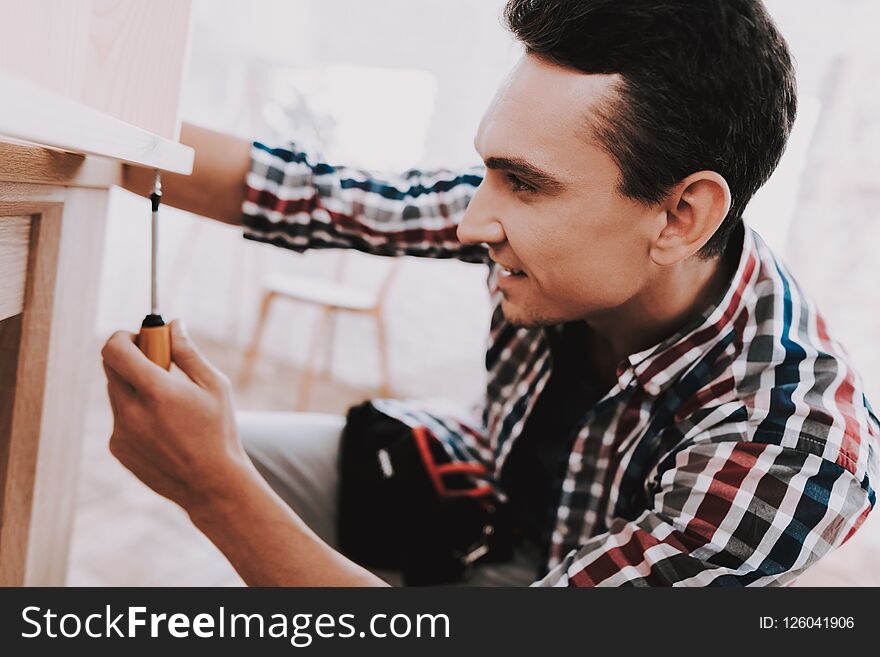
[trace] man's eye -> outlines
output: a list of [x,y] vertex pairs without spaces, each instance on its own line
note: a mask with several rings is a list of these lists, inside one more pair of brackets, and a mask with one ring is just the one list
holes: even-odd
[[525,182],[516,175],[508,173],[506,175],[511,186],[512,191],[517,192],[531,192],[536,191],[534,187]]

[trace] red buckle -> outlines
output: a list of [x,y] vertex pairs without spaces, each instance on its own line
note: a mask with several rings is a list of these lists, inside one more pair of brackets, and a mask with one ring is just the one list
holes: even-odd
[[471,474],[479,476],[487,475],[488,470],[484,465],[477,463],[453,463],[438,465],[431,454],[425,427],[420,426],[412,428],[414,437],[427,471],[435,488],[440,495],[451,497],[476,497],[491,495],[493,491],[491,485],[485,484],[469,489],[448,489],[443,480],[444,476],[452,474]]

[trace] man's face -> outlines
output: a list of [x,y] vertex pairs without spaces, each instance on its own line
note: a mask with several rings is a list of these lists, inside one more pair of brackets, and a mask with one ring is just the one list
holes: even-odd
[[457,234],[465,243],[489,243],[492,260],[523,273],[511,275],[499,268],[499,283],[503,296],[502,309],[508,321],[525,326],[539,326],[599,315],[626,302],[644,287],[651,273],[649,247],[658,225],[659,206],[648,207],[618,193],[620,171],[610,156],[593,140],[588,125],[597,108],[607,108],[618,76],[588,75],[552,64],[527,54],[504,82],[484,116],[475,139],[475,147],[487,166],[486,176],[467,209]]

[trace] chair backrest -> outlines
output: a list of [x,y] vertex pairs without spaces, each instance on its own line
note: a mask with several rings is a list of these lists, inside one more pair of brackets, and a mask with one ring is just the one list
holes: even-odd
[[[381,307],[385,300],[402,262],[402,257],[387,257],[386,260],[391,260],[384,277],[376,294],[376,306]],[[339,283],[344,282],[346,269],[352,250],[339,250],[334,269],[334,282]]]

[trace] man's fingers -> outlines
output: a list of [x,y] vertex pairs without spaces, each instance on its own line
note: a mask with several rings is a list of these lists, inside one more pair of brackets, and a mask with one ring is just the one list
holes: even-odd
[[130,425],[142,426],[145,420],[144,410],[142,404],[143,402],[132,387],[104,362],[104,369],[107,376],[107,389],[114,419],[114,426],[113,433],[110,438],[111,451],[116,451],[119,447],[120,440],[117,431]]
[[117,331],[108,339],[102,350],[102,356],[104,361],[115,373],[119,378],[140,393],[148,394],[159,389],[168,383],[169,375],[165,370],[151,362],[137,347],[134,343],[134,335],[125,331]]
[[130,403],[138,401],[134,388],[129,384],[104,361],[103,366],[107,379],[108,391],[110,398],[111,405],[115,415],[117,411],[119,402],[124,403]]
[[142,401],[132,387],[104,362],[104,368],[107,379],[107,388],[108,396],[113,414],[115,423],[124,423],[131,419],[132,414],[135,410],[140,408]]
[[204,387],[215,389],[224,384],[225,378],[198,350],[190,339],[183,324],[180,320],[173,320],[170,325],[172,334],[171,338],[172,354],[172,361],[194,382]]

